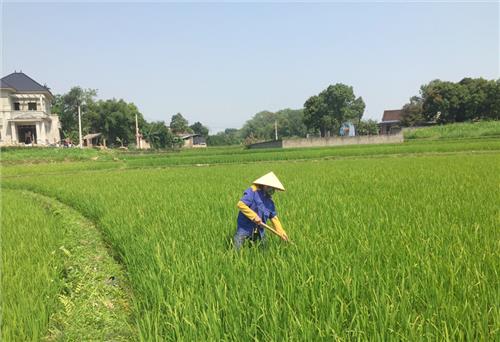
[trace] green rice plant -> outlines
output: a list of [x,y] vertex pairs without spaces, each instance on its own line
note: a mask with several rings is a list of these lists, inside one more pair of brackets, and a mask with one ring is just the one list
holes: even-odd
[[233,148],[226,149],[218,148],[201,152],[190,150],[173,153],[131,154],[125,153],[116,154],[112,159],[100,156],[97,160],[86,160],[58,163],[49,162],[33,164],[20,163],[12,164],[2,164],[1,172],[3,177],[15,177],[29,175],[56,174],[71,172],[72,173],[80,173],[86,171],[163,167],[193,165],[203,166],[209,164],[250,163],[266,161],[286,161],[367,157],[368,158],[377,158],[390,155],[394,156],[403,155],[442,153],[485,152],[500,151],[500,139],[471,139],[458,141],[412,141],[399,144],[375,145],[353,145],[321,148],[301,149],[240,150]]
[[408,129],[404,131],[404,136],[405,140],[420,139],[427,139],[431,140],[442,139],[460,139],[475,138],[496,137],[500,137],[500,121],[481,121],[479,122],[474,122],[456,123],[422,128]]
[[1,242],[1,336],[2,341],[40,341],[46,334],[50,316],[58,307],[58,294],[62,285],[62,281],[59,274],[62,270],[62,266],[60,244],[65,232],[59,221],[31,198],[24,196],[19,192],[2,189]]
[[[129,169],[47,175],[2,179],[3,187],[27,189],[53,197],[73,207],[96,222],[127,271],[134,293],[134,316],[140,340],[374,340],[498,340],[500,319],[498,270],[500,155],[494,151],[487,154],[428,155],[404,154],[394,158],[354,158],[317,160],[323,149],[292,151],[310,160],[281,162],[272,161],[246,164],[252,156],[275,158],[281,151],[233,156],[233,164],[220,164],[210,167],[193,167]],[[252,180],[272,169],[288,190],[275,195],[279,216],[296,246],[286,245],[271,235],[268,249],[248,248],[236,254],[229,243],[236,226],[236,202]],[[458,145],[416,144],[413,151],[449,152]],[[394,145],[383,151],[401,151]],[[227,157],[212,156],[217,163]]]
[[6,190],[3,197],[2,236],[2,281],[1,285],[3,318],[1,327],[3,341],[76,340],[102,340],[127,341],[135,339],[134,329],[130,324],[129,290],[124,272],[109,254],[98,232],[92,224],[77,212],[52,199],[29,192]]
[[0,148],[0,153],[1,159],[3,164],[20,163],[37,163],[74,160],[88,160],[92,158],[107,156],[116,152],[112,150],[104,151],[88,148],[83,149],[75,148],[66,148],[44,147],[4,147]]

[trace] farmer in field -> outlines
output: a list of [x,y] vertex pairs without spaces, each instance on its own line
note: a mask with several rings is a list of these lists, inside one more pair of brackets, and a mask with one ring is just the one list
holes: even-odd
[[288,241],[288,237],[281,224],[278,218],[272,196],[276,190],[285,191],[284,187],[274,173],[271,172],[254,181],[250,188],[245,190],[243,196],[240,200],[237,205],[239,212],[237,220],[237,229],[234,238],[234,245],[236,250],[239,250],[247,239],[254,242],[258,241],[265,242],[265,231],[262,225],[266,223],[269,218],[277,233],[283,241]]

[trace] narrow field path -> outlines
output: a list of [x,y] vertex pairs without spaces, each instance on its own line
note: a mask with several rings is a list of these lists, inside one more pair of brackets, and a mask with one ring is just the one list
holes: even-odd
[[64,281],[64,286],[59,294],[60,310],[52,314],[50,319],[48,333],[44,340],[49,341],[59,341],[63,340],[80,341],[96,340],[101,341],[125,341],[136,340],[136,334],[134,330],[131,304],[132,300],[132,293],[127,281],[126,274],[122,266],[112,257],[112,252],[105,244],[100,233],[95,224],[74,209],[52,198],[26,190],[17,190],[21,196],[29,196],[52,214],[58,217],[69,233],[63,238],[64,244],[58,248],[65,256],[63,271],[61,275]]

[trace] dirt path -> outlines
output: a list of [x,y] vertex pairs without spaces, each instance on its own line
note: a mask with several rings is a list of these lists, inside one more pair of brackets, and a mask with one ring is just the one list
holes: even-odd
[[58,248],[64,253],[64,267],[61,276],[64,280],[64,285],[59,296],[60,310],[51,315],[46,341],[74,340],[85,341],[93,340],[106,341],[125,341],[136,340],[131,309],[132,295],[123,267],[112,257],[112,252],[104,243],[100,232],[94,224],[72,208],[54,199],[33,192],[22,190],[17,190],[24,196],[28,196],[32,198],[52,214],[59,218],[60,222],[67,227],[69,234],[63,237],[64,244]]

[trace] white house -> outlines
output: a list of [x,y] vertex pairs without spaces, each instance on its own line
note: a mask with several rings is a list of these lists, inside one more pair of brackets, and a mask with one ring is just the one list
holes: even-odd
[[15,72],[0,79],[0,145],[48,145],[57,143],[60,139],[60,125],[58,115],[51,115],[51,103],[53,96],[48,88],[38,83],[22,72]]

